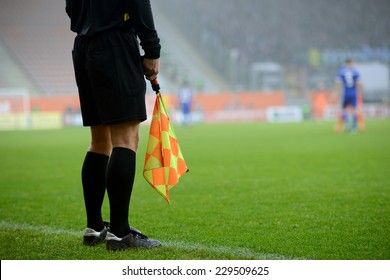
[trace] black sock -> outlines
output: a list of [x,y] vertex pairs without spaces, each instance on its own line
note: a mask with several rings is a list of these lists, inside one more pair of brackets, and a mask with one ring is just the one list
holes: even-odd
[[136,162],[136,153],[132,150],[126,148],[114,147],[112,152],[107,170],[107,189],[110,205],[110,232],[119,237],[123,237],[130,232],[128,220],[130,200],[134,181]]
[[84,199],[87,216],[87,227],[91,228],[97,231],[101,231],[104,227],[102,217],[101,210],[104,198],[106,187],[106,173],[109,156],[92,152],[87,152],[82,168],[82,180]]

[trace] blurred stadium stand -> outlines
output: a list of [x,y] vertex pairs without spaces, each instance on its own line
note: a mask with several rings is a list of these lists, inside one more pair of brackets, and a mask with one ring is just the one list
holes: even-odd
[[[2,72],[13,71],[22,73],[24,77],[18,84],[15,80],[2,77],[2,83],[9,87],[20,87],[26,84],[25,80],[28,80],[27,86],[32,94],[48,95],[59,94],[74,94],[76,91],[73,75],[73,70],[71,62],[71,52],[73,35],[69,32],[69,25],[64,10],[64,1],[38,0],[32,1],[22,0],[18,1],[8,0],[2,0],[0,3],[0,31],[2,48],[8,51],[8,61],[14,61],[18,69],[16,71],[2,65]],[[14,74],[9,73],[8,78]]]
[[[305,102],[307,98],[306,93],[320,82],[331,88],[338,62],[328,65],[318,60],[318,53],[328,50],[344,50],[357,49],[367,46],[371,48],[390,48],[390,0],[324,0],[247,0],[243,1],[231,0],[152,0],[156,23],[162,42],[162,59],[160,82],[166,91],[174,92],[183,80],[189,80],[199,92],[214,92],[260,90],[251,86],[253,63],[270,62],[283,66],[283,82],[279,87],[270,90],[282,90],[286,93],[288,102]],[[69,29],[69,21],[64,11],[65,1],[41,0],[0,0],[0,87],[27,87],[34,95],[75,95],[77,91],[74,80],[71,58],[71,52],[74,35]]]
[[[66,1],[37,0],[33,1],[23,0],[16,1],[10,0],[1,0],[0,5],[0,56],[2,63],[0,73],[0,86],[5,87],[27,87],[33,95],[64,95],[75,94],[77,90],[75,85],[71,57],[71,52],[74,35],[69,29],[69,21],[64,9]],[[163,27],[160,35],[163,47],[162,68],[160,82],[168,92],[176,90],[183,79],[190,79],[203,90],[210,91],[219,91],[224,87],[224,83],[213,68],[208,64],[196,53],[164,18],[156,12],[156,24],[160,23]]]
[[[390,21],[388,15],[390,11],[390,2],[386,0],[346,0],[342,1],[332,0],[325,1],[317,0],[275,0],[271,1],[261,0],[247,0],[243,1],[227,0],[194,1],[186,0],[155,0],[154,4],[179,28],[184,36],[195,46],[199,47],[214,63],[218,57],[217,53],[229,55],[229,49],[238,49],[243,63],[248,62],[273,60],[283,64],[297,62],[301,59],[302,52],[312,48],[353,48],[368,45],[380,47],[390,45]],[[222,69],[225,65],[226,59],[222,58],[217,65]]]
[[[183,36],[216,70],[219,74],[229,81],[229,85],[232,90],[264,90],[261,86],[253,89],[253,65],[262,62],[281,64],[284,70],[284,79],[282,87],[291,102],[295,99],[302,101],[299,97],[306,97],[307,90],[316,88],[319,84],[328,88],[333,87],[335,72],[345,58],[343,54],[362,49],[363,55],[371,51],[384,50],[385,63],[390,64],[390,0],[347,0],[343,1],[333,0],[326,1],[318,0],[248,0],[242,1],[226,0],[193,1],[189,0],[154,0],[154,5],[176,26]],[[328,54],[334,51],[336,58],[326,60],[324,53]]]

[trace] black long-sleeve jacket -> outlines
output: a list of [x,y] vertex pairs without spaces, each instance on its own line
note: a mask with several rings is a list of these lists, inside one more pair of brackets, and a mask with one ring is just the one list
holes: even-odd
[[151,7],[150,0],[66,0],[66,12],[71,20],[71,30],[82,36],[92,36],[100,32],[114,30],[133,32],[139,37],[141,45],[145,53],[145,57],[151,59],[160,57],[160,41],[154,25],[153,17]]

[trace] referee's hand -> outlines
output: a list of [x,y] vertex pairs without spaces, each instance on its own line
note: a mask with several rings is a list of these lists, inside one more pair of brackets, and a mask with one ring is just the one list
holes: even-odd
[[159,72],[160,64],[160,59],[152,59],[144,58],[143,61],[143,67],[145,76],[147,80],[152,81],[156,79]]

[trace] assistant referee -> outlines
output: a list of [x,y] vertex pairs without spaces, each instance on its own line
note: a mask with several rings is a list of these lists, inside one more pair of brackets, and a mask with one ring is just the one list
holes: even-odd
[[[139,141],[139,124],[147,118],[145,100],[146,85],[144,77],[151,81],[155,79],[159,71],[160,41],[155,29],[150,0],[66,0],[66,12],[70,18],[71,31],[77,33],[72,54],[76,81],[78,89],[84,126],[90,127],[91,137],[90,145],[84,160],[81,173],[84,199],[87,218],[87,227],[84,232],[83,241],[85,245],[94,245],[105,242],[108,250],[126,249],[133,247],[153,247],[162,245],[159,241],[150,239],[136,229],[129,226],[129,208],[136,167],[136,153]],[[110,206],[110,222],[103,222],[101,210],[106,188]],[[141,58],[138,41],[145,53]]]

